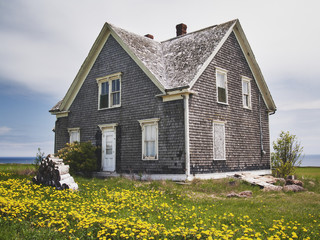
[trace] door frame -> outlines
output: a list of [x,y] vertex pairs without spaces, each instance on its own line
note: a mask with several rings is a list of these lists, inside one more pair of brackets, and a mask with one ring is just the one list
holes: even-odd
[[[102,133],[101,138],[102,142],[103,140],[103,136],[104,132],[113,132],[114,136],[114,166],[114,170],[110,170],[111,172],[115,172],[116,170],[116,148],[117,150],[116,143],[116,128],[118,125],[118,123],[113,123],[111,124],[104,124],[98,125]],[[104,158],[103,147],[101,147],[101,164]]]

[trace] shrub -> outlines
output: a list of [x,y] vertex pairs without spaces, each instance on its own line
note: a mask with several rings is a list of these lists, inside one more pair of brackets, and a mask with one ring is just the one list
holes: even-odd
[[297,141],[296,135],[292,135],[288,132],[281,131],[279,138],[273,142],[273,147],[274,151],[271,155],[271,161],[273,172],[276,177],[280,177],[287,178],[287,176],[295,174],[295,167],[300,165],[302,156],[303,148],[298,140]]
[[41,148],[38,148],[38,151],[34,160],[33,164],[35,165],[36,169],[38,169],[40,164],[41,164],[41,162],[43,159],[45,155],[45,153],[43,152],[41,152]]
[[72,143],[67,143],[66,146],[58,151],[58,157],[64,160],[64,163],[69,165],[70,167],[70,172],[73,173],[77,172],[88,173],[92,172],[97,170],[97,153],[98,147],[94,146],[91,142],[85,142],[77,143],[79,142],[76,142]]

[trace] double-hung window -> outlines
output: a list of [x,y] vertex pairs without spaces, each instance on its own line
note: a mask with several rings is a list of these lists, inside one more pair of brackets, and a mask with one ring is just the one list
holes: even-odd
[[142,159],[145,160],[157,160],[158,158],[158,123],[159,119],[157,118],[152,119],[138,120],[141,126],[142,132]]
[[216,68],[216,77],[217,95],[217,100],[219,103],[228,104],[228,99],[227,82],[227,71],[219,68]]
[[251,109],[251,84],[250,81],[252,80],[246,77],[242,77],[242,93],[243,103],[243,107],[246,108]]
[[213,122],[213,154],[214,160],[224,160],[226,159],[225,146],[225,124],[224,122],[216,121],[218,122]]
[[105,109],[109,108],[120,107],[121,105],[121,73],[118,73],[110,75],[104,77],[98,78],[97,81],[99,88],[99,90],[98,109]]
[[70,128],[68,129],[69,135],[69,142],[71,143],[76,142],[80,142],[80,128]]

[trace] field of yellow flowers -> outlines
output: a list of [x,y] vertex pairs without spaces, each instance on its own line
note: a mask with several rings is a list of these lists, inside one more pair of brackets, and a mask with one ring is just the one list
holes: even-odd
[[[80,190],[76,192],[68,190],[59,191],[53,188],[32,184],[29,176],[21,176],[8,172],[0,172],[0,239],[28,239],[45,239],[193,239],[320,239],[320,200],[319,193],[300,193],[296,194],[278,193],[264,193],[259,189],[238,182],[238,187],[252,190],[254,194],[253,198],[247,199],[226,199],[223,188],[230,188],[226,180],[197,182],[195,186],[183,186],[170,182],[142,182],[119,178],[109,180],[77,178]],[[216,184],[226,186],[215,190],[216,195],[208,190],[212,186]]]

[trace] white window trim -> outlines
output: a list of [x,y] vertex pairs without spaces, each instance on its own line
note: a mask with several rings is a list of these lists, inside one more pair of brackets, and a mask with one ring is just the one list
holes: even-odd
[[[118,72],[118,73],[113,74],[102,77],[96,79],[98,86],[98,110],[112,109],[113,108],[121,107],[121,81],[122,83],[121,78],[122,72]],[[104,82],[111,82],[111,84],[109,86],[109,101],[108,99],[109,106],[106,108],[100,108],[100,101],[101,89],[102,83],[106,83]],[[120,83],[120,91],[119,89],[120,95],[119,104],[111,106],[110,107],[111,102],[112,80],[117,80],[115,79],[119,79]]]
[[[217,102],[220,104],[228,105],[228,80],[227,75],[228,71],[224,69],[218,67],[214,67],[216,68],[216,88]],[[225,75],[225,84],[226,88],[225,86],[226,92],[226,102],[221,102],[219,101],[218,90],[218,73]]]
[[[224,160],[225,162],[226,158],[226,142],[225,127],[226,122],[224,121],[214,120],[212,125],[212,129],[213,143],[213,160]],[[220,159],[216,159],[215,157],[214,146],[215,148],[214,143],[214,128],[215,124],[219,125],[223,125],[224,139],[224,150],[223,148],[224,154],[224,158]]]
[[[248,109],[252,110],[250,109],[252,109],[251,94],[251,80],[253,80],[247,77],[243,76],[242,77],[242,83],[241,81],[242,87],[242,96],[243,108]],[[243,82],[247,82],[248,84],[248,96],[249,94],[248,102],[248,106],[246,106],[243,100],[243,94],[244,96],[243,87]]]
[[[159,159],[158,146],[158,133],[159,135],[158,127],[158,123],[160,119],[158,118],[154,118],[150,119],[138,120],[140,124],[142,132],[142,160],[157,160]],[[156,141],[155,145],[156,149],[156,157],[146,157],[145,154],[145,135],[144,130],[146,125],[156,125]]]
[[[80,143],[80,128],[68,128],[69,138],[69,143],[78,142]],[[74,141],[71,141],[71,136],[73,132],[77,132],[78,134],[78,140]]]

